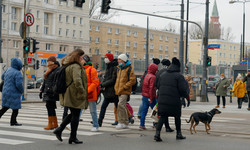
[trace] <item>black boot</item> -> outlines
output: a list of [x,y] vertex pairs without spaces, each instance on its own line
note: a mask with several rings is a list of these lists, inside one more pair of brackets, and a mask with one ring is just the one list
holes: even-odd
[[116,122],[112,123],[112,125],[118,125],[118,121],[114,121]]
[[166,130],[166,132],[173,132],[174,130],[169,127],[167,127]]
[[62,142],[63,141],[61,135],[63,130],[61,126],[59,127],[53,132],[56,136],[58,140]]
[[83,142],[84,141],[80,141],[76,138],[74,139],[70,138],[69,140],[69,144],[75,143],[76,144],[82,144]]
[[156,135],[155,133],[154,140],[157,142],[162,142],[162,140],[160,136],[160,131],[156,130]]
[[177,132],[176,139],[179,140],[186,139],[185,135],[184,137],[181,132]]
[[98,120],[99,127],[102,127],[102,120]]

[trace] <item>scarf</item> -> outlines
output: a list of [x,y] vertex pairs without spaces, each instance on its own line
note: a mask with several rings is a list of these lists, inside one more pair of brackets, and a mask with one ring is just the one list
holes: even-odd
[[52,65],[47,65],[47,69],[44,75],[44,80],[46,80],[47,76],[55,69],[59,66],[56,64],[50,64]]

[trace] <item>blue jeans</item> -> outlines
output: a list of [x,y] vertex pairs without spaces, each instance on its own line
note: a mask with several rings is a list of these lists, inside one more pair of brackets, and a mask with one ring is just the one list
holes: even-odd
[[150,97],[144,97],[143,95],[142,100],[142,105],[143,105],[140,121],[140,126],[143,126],[144,128],[145,124],[145,120],[148,110],[148,109],[150,106],[152,110],[153,108],[156,104],[157,103],[157,99],[154,99],[152,103],[150,103],[149,98]]
[[137,115],[138,116],[142,117],[141,116],[143,105],[143,103],[141,103],[139,107],[139,109]]
[[93,127],[94,127],[98,128],[99,126],[97,117],[96,102],[97,101],[89,101],[89,106],[91,117],[92,115]]

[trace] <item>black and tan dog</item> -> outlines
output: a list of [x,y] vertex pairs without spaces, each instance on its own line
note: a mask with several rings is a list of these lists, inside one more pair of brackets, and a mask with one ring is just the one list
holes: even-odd
[[205,124],[205,128],[208,135],[210,133],[208,132],[211,128],[210,129],[210,124],[214,115],[216,114],[220,114],[222,112],[215,108],[213,109],[211,111],[207,112],[197,112],[193,113],[190,117],[190,120],[188,121],[186,120],[187,123],[190,123],[191,121],[190,132],[192,134],[193,134],[192,131],[192,127],[195,133],[197,133],[195,128],[199,123],[200,121],[204,123]]

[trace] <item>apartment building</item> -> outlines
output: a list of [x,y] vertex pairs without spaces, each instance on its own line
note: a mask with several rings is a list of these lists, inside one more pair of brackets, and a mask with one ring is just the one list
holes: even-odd
[[[39,47],[38,55],[36,59],[41,60],[53,55],[60,59],[73,50],[77,48],[81,48],[87,52],[88,52],[89,48],[89,15],[89,2],[90,1],[86,0],[82,7],[75,7],[75,2],[72,0],[63,1],[57,0],[33,0],[28,3],[27,2],[28,12],[32,13],[35,19],[33,26],[29,27],[30,32],[29,37],[35,38],[40,42]],[[23,60],[23,45],[22,40],[19,34],[19,30],[20,26],[24,19],[24,0],[3,0],[2,10],[3,14],[2,23],[2,55],[4,63],[10,64],[10,59],[13,57],[18,57]],[[44,69],[38,69],[38,77],[42,75]]]

